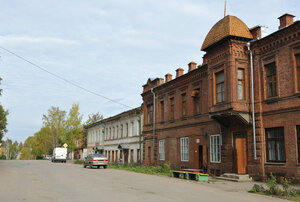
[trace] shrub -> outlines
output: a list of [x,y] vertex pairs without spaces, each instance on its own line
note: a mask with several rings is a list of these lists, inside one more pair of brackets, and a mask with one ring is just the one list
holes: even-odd
[[267,178],[266,185],[268,188],[267,192],[270,194],[275,195],[280,195],[281,191],[277,183],[276,178],[271,174],[273,173],[271,173],[269,178],[268,179]]
[[263,186],[261,185],[254,184],[254,185],[249,192],[253,193],[264,192],[265,190]]
[[74,164],[81,164],[81,166],[84,162],[84,160],[83,160],[78,159],[74,161]]

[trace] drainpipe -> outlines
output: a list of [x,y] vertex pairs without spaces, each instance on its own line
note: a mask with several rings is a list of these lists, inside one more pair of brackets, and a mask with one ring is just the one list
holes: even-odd
[[140,117],[139,119],[139,123],[138,121],[139,127],[139,132],[138,130],[139,136],[139,159],[138,160],[140,165],[141,163],[141,158],[142,160],[141,154],[142,156],[141,149],[141,143],[142,145],[141,137],[142,133],[141,130],[142,132],[141,125],[141,121],[142,121]]
[[151,88],[151,91],[153,95],[153,163],[154,161],[154,153],[155,149],[154,151],[155,143],[155,94],[153,90],[153,88]]
[[247,46],[250,53],[250,61],[251,77],[251,96],[252,112],[252,122],[253,136],[254,152],[254,159],[257,160],[256,147],[256,136],[255,119],[254,102],[254,90],[253,73],[253,56],[250,46],[251,41],[247,43]]

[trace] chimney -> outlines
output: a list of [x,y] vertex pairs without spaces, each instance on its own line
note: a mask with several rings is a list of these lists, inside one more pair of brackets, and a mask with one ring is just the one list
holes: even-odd
[[188,65],[188,72],[192,71],[192,70],[196,69],[197,65],[198,64],[193,61],[191,61]]
[[294,17],[296,17],[290,14],[287,13],[283,15],[278,18],[280,22],[279,30],[280,29],[281,29],[288,26],[293,24],[294,23],[293,20]]
[[177,78],[183,75],[184,71],[182,68],[178,68],[176,71],[176,78]]
[[251,27],[250,31],[254,39],[260,39],[262,37],[261,32],[261,26],[256,26],[252,28]]
[[172,80],[172,74],[169,73],[165,75],[165,82],[168,82]]

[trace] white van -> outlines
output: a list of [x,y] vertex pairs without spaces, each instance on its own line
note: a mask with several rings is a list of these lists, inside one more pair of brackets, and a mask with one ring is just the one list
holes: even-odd
[[67,153],[67,148],[62,148],[56,147],[58,148],[54,148],[53,151],[52,160],[50,161],[55,162],[62,162],[66,163]]

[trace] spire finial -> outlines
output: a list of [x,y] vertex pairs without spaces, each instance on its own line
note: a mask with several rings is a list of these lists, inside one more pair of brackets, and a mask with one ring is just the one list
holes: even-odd
[[224,18],[226,15],[226,0],[225,0],[224,13]]

